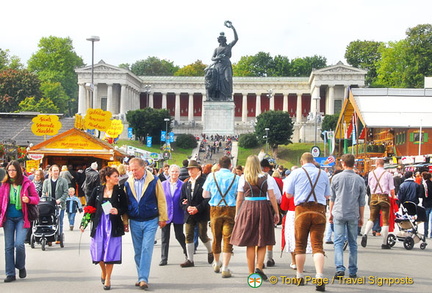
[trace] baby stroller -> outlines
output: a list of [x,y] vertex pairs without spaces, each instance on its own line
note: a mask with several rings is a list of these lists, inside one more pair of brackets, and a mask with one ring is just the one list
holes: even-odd
[[38,205],[39,213],[39,218],[33,222],[32,233],[30,239],[30,244],[31,248],[35,248],[35,243],[41,244],[41,249],[45,252],[47,243],[51,242],[60,241],[60,247],[63,248],[64,246],[63,240],[65,235],[60,234],[59,224],[59,220],[60,208],[56,203],[55,199],[48,197],[41,197],[40,201]]
[[400,231],[395,235],[390,233],[387,238],[387,244],[392,247],[396,244],[396,239],[403,242],[405,249],[410,250],[414,247],[414,244],[421,241],[420,247],[423,251],[426,248],[427,244],[425,241],[426,238],[425,235],[419,233],[418,228],[419,224],[426,221],[426,215],[425,208],[414,203],[414,202],[407,201],[401,205],[402,214],[396,213],[396,217],[395,221],[398,226]]

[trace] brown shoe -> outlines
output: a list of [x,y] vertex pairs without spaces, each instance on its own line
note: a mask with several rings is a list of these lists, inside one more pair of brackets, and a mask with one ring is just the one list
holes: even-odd
[[194,267],[194,262],[189,261],[191,260],[185,260],[187,261],[179,265],[184,268],[187,267]]
[[142,281],[139,283],[140,290],[141,289],[147,289],[148,288],[148,284],[146,282]]
[[56,241],[55,244],[60,244],[60,241]]

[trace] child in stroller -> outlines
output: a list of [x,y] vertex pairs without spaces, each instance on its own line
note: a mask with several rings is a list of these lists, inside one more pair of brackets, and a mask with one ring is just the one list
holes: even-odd
[[392,247],[396,244],[396,239],[403,242],[405,249],[410,250],[414,247],[414,244],[421,241],[420,247],[423,251],[426,248],[427,244],[425,240],[426,236],[420,233],[418,228],[420,223],[423,223],[426,219],[426,213],[424,207],[420,206],[413,202],[407,201],[400,205],[402,214],[397,212],[396,215],[395,221],[399,228],[399,232],[395,235],[390,233],[387,238],[387,244]]
[[32,234],[30,238],[30,242],[31,248],[35,248],[35,243],[41,244],[43,252],[45,251],[47,243],[49,245],[55,241],[60,241],[60,247],[63,248],[64,247],[63,240],[63,235],[64,234],[60,235],[59,224],[59,219],[60,207],[56,203],[55,199],[48,197],[41,197],[40,201],[38,205],[39,213],[39,218],[34,222],[32,230]]

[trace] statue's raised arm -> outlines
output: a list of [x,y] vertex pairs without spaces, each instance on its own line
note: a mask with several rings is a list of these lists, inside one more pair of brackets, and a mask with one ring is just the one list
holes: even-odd
[[227,27],[232,29],[234,34],[234,39],[231,43],[227,44],[227,40],[224,32],[221,32],[218,38],[219,46],[215,49],[211,60],[215,62],[206,69],[205,82],[207,93],[208,101],[233,101],[232,92],[233,87],[232,80],[232,66],[230,60],[232,53],[232,47],[238,42],[238,35],[236,30],[230,21],[225,21],[224,24]]

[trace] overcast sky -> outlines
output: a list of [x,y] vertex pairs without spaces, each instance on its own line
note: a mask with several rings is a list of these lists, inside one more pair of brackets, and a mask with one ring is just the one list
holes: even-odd
[[11,55],[17,55],[25,63],[38,49],[37,45],[43,36],[71,37],[76,52],[89,66],[91,62],[91,42],[85,40],[94,34],[100,37],[100,42],[95,43],[95,63],[102,59],[109,64],[133,63],[151,56],[171,61],[178,66],[184,66],[201,59],[205,64],[210,64],[213,51],[218,44],[217,39],[220,32],[224,31],[229,42],[233,40],[233,31],[224,26],[224,20],[231,20],[237,31],[240,39],[233,50],[232,63],[236,62],[243,56],[256,54],[261,51],[270,53],[272,57],[280,55],[292,58],[319,55],[326,57],[328,66],[341,61],[346,63],[344,57],[346,46],[353,40],[398,41],[404,38],[406,30],[419,24],[432,23],[432,0],[426,0],[295,0],[220,0],[216,1],[196,0],[85,0],[66,1],[56,0],[4,0],[1,7],[0,49],[9,49]]

